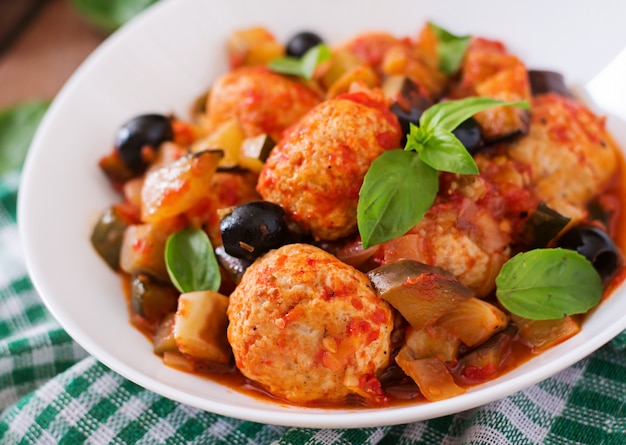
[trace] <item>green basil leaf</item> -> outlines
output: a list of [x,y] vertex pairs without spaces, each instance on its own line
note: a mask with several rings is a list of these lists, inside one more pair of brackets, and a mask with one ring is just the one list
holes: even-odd
[[32,139],[41,120],[45,114],[49,106],[49,102],[45,101],[37,101],[22,104],[6,109],[0,112],[0,173],[13,169],[19,168],[22,166]]
[[474,160],[465,147],[454,134],[449,131],[439,129],[435,129],[424,145],[423,150],[419,152],[420,159],[436,170],[462,174],[478,174],[479,170]]
[[512,313],[525,318],[535,320],[556,319],[575,314],[584,313],[599,303],[603,292],[602,281],[598,273],[590,262],[576,251],[558,248],[553,249],[537,249],[518,254],[504,264],[496,279],[496,294],[500,303]]
[[458,71],[460,67],[471,39],[471,35],[459,36],[455,35],[440,27],[432,23],[428,23],[428,25],[435,35],[438,42],[437,50],[439,61],[439,69],[447,75],[451,75]]
[[268,66],[270,70],[277,73],[282,74],[297,76],[301,76],[301,60],[293,57],[283,57],[271,61]]
[[288,56],[272,60],[268,65],[269,69],[277,73],[297,76],[307,80],[311,79],[318,64],[331,58],[331,50],[324,44],[320,44],[308,50],[301,58]]
[[401,150],[389,150],[374,160],[367,173],[360,191],[360,196],[357,209],[357,218],[358,226],[364,248],[393,239],[404,234],[412,227],[420,221],[433,202],[438,191],[438,173],[422,161],[415,152]]
[[217,291],[221,283],[221,277],[218,264],[210,241],[206,233],[201,229],[189,227],[171,234],[166,243],[165,254],[165,260],[168,273],[173,283],[179,291],[183,293],[196,291],[209,290]]
[[430,134],[435,128],[452,131],[465,120],[477,113],[496,106],[512,106],[520,108],[529,109],[531,105],[526,101],[521,101],[511,102],[493,99],[486,97],[470,97],[462,99],[444,102],[440,102],[428,108],[422,115],[419,120],[419,130]]
[[77,12],[95,26],[108,33],[114,31],[142,11],[159,0],[72,0],[72,3]]
[[301,62],[302,67],[301,70],[301,76],[307,80],[312,78],[316,67],[321,63],[329,59],[332,55],[330,49],[324,44],[319,44],[306,52],[303,56]]

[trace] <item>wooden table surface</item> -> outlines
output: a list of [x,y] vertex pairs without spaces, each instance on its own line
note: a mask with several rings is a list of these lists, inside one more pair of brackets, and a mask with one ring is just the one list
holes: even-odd
[[37,99],[52,99],[81,62],[104,40],[105,36],[91,26],[73,10],[68,0],[47,0],[33,18],[27,22],[20,33],[0,55],[0,109],[23,101]]

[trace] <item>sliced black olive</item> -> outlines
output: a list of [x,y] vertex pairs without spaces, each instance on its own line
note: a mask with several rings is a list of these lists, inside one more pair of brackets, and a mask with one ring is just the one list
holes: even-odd
[[324,42],[320,36],[313,32],[307,31],[303,31],[290,38],[286,46],[286,54],[289,56],[299,58],[303,56],[308,50]]
[[472,155],[478,152],[485,145],[481,129],[477,122],[474,118],[470,117],[459,125],[452,132]]
[[604,281],[608,280],[616,271],[621,262],[621,256],[619,250],[615,244],[605,231],[598,227],[590,224],[579,224],[566,231],[558,240],[557,245],[560,247],[576,251],[588,259],[596,269]]
[[542,70],[529,70],[528,72],[532,96],[553,92],[568,97],[572,97],[572,95],[565,83],[563,75],[557,72]]
[[115,145],[123,162],[129,169],[135,173],[142,173],[147,166],[146,158],[144,152],[144,147],[148,147],[155,151],[161,143],[168,140],[172,140],[174,136],[171,120],[166,116],[158,114],[146,114],[135,117],[127,122],[118,130]]
[[91,235],[91,242],[96,251],[112,270],[119,271],[119,266],[120,252],[124,233],[129,224],[120,214],[114,205],[106,210],[101,216],[94,228]]
[[176,311],[179,293],[174,287],[156,282],[154,279],[144,274],[138,274],[132,278],[131,287],[131,308],[134,313],[144,318],[150,323],[159,323],[168,313]]
[[223,217],[220,223],[221,234],[225,251],[232,256],[252,261],[263,254],[272,249],[277,248],[289,242],[290,238],[289,225],[285,211],[279,205],[265,201],[254,201],[233,208],[229,214]]

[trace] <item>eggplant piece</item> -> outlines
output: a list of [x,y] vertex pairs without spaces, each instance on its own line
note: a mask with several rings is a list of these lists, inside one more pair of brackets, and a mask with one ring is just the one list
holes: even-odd
[[164,317],[156,330],[153,340],[153,352],[158,355],[162,356],[166,352],[171,352],[178,351],[174,336],[174,331],[175,313],[173,312]]
[[459,360],[459,364],[455,371],[462,382],[472,384],[483,382],[494,378],[501,370],[503,364],[507,357],[511,354],[513,341],[514,330],[510,329],[496,334],[479,347],[463,357]]
[[228,276],[235,284],[239,284],[243,275],[247,269],[252,263],[252,261],[235,257],[226,253],[224,246],[219,246],[215,248],[215,253],[217,260]]
[[92,231],[91,240],[92,245],[101,258],[105,261],[112,270],[116,271],[120,271],[120,254],[124,233],[130,224],[122,216],[116,206],[112,206],[103,213]]
[[403,76],[390,76],[385,81],[382,87],[386,97],[391,99],[392,103],[389,110],[397,117],[404,136],[400,146],[404,146],[406,142],[406,136],[410,130],[410,124],[418,125],[419,119],[424,111],[434,104],[425,90],[407,77]]
[[437,325],[441,326],[460,339],[463,344],[471,348],[484,342],[497,332],[504,329],[508,326],[509,318],[504,312],[494,305],[483,300],[474,297],[469,299],[462,301],[443,315],[437,321]]
[[524,318],[511,314],[511,319],[515,324],[521,337],[532,347],[534,351],[543,350],[560,343],[577,334],[581,330],[580,323],[580,317],[576,316],[567,316],[559,319],[547,320],[532,320]]
[[456,384],[452,375],[448,369],[442,361],[436,358],[416,358],[406,346],[398,354],[395,359],[398,364],[406,374],[414,380],[423,396],[429,401],[437,401],[453,397],[464,393],[465,389]]
[[448,330],[437,324],[426,327],[420,330],[408,329],[405,338],[405,346],[411,350],[413,355],[417,358],[428,358],[435,357],[445,363],[450,363],[456,361],[459,352],[460,344],[460,339]]
[[535,96],[552,92],[563,96],[572,98],[573,96],[565,83],[564,76],[558,72],[543,70],[529,70],[528,73],[531,90],[531,94]]
[[542,202],[528,218],[524,224],[519,235],[520,241],[531,249],[542,248],[548,246],[553,239],[567,226],[571,219],[562,215]]
[[150,324],[158,324],[167,314],[176,311],[178,297],[180,293],[172,286],[158,283],[152,278],[145,274],[138,274],[133,277],[131,284],[131,310],[136,314],[143,318]]
[[474,118],[470,117],[457,126],[452,132],[463,145],[471,155],[478,153],[485,145],[481,129],[477,122]]
[[403,260],[379,267],[369,272],[368,276],[377,294],[397,309],[413,328],[419,330],[434,322],[445,313],[473,295],[472,291],[462,284],[450,273],[440,268],[411,260]]

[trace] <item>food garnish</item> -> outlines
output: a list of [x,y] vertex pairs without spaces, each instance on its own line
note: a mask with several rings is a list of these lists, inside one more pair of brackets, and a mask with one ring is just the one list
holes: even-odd
[[411,125],[404,150],[393,150],[385,152],[373,162],[365,177],[360,193],[357,214],[358,225],[364,248],[390,240],[404,234],[413,226],[418,223],[433,203],[439,187],[437,170],[463,174],[478,174],[478,168],[475,162],[464,146],[452,132],[457,126],[476,113],[497,106],[513,106],[527,109],[531,106],[526,102],[508,102],[485,98],[472,97],[458,100],[438,103],[427,109],[419,119],[419,126]]

